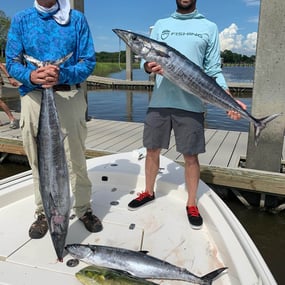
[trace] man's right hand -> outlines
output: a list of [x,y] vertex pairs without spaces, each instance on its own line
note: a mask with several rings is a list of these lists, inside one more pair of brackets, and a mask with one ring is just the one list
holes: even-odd
[[31,72],[30,79],[32,83],[36,85],[40,85],[44,88],[49,88],[57,84],[58,84],[59,74],[59,67],[54,65],[46,65],[48,66],[41,67]]
[[162,65],[160,65],[155,62],[145,62],[144,64],[144,68],[146,72],[151,73],[153,73],[163,75],[163,70],[161,66]]

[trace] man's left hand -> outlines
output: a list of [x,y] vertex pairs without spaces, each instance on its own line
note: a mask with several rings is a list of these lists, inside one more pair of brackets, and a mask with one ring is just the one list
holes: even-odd
[[[228,112],[227,110],[227,114],[231,119],[235,120],[237,120],[241,119],[241,114],[238,112],[233,110],[229,110]],[[246,110],[247,108],[246,104],[245,104],[242,102],[238,100],[235,101],[240,105],[242,109]],[[228,89],[224,91],[229,94],[229,96],[233,97],[232,96],[229,90]]]
[[[231,119],[235,120],[237,120],[241,119],[241,114],[239,112],[232,110],[228,111],[227,110],[227,114]],[[242,109],[246,110],[247,108],[246,104],[245,104],[242,102],[238,100],[235,101],[240,105]]]

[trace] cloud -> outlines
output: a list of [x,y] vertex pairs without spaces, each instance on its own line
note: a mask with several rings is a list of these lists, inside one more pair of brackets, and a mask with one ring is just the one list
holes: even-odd
[[247,6],[259,6],[260,4],[260,0],[244,0],[244,2],[245,2]]
[[256,48],[257,34],[256,32],[250,33],[249,34],[245,36],[241,34],[239,34],[238,30],[238,26],[234,23],[232,23],[229,27],[224,29],[219,35],[220,39],[221,51],[227,50],[231,50],[233,52],[250,56],[256,53]]
[[249,23],[255,23],[256,25],[259,21],[259,16],[255,16],[248,18],[248,20]]

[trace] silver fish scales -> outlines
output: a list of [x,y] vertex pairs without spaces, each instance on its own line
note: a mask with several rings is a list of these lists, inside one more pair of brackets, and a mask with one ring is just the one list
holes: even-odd
[[[42,90],[42,95],[39,119],[37,139],[38,168],[39,172],[39,186],[44,210],[48,223],[50,235],[59,261],[63,261],[63,253],[69,225],[70,205],[70,189],[67,162],[64,147],[64,136],[61,130],[59,118],[56,107],[54,96],[53,88],[47,88]],[[72,53],[58,60],[51,62],[42,62],[28,55],[24,55],[25,59],[38,67],[44,66],[51,64],[58,66],[70,58]]]
[[216,83],[215,79],[207,75],[201,68],[175,49],[162,42],[154,40],[139,34],[119,29],[112,29],[137,55],[150,62],[153,61],[161,65],[163,69],[163,76],[187,92],[192,94],[198,97],[205,102],[212,104],[227,111],[232,110],[236,111],[247,120],[253,123],[255,131],[254,133],[255,145],[257,145],[261,131],[265,128],[267,123],[278,117],[281,113],[273,114],[259,119],[254,117],[241,107],[238,102],[226,93],[225,90]]
[[99,245],[69,244],[65,248],[73,257],[81,260],[89,264],[117,270],[121,270],[127,272],[133,276],[146,279],[156,279],[179,280],[187,281],[194,284],[209,285],[227,268],[223,267],[215,270],[205,275],[200,277],[183,268],[179,267],[167,262],[147,254],[146,252],[129,250],[128,249],[113,247]]

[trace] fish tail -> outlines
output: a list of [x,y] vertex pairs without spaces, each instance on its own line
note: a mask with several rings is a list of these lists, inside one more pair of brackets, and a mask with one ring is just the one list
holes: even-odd
[[217,269],[201,277],[200,277],[202,281],[202,283],[200,284],[207,285],[211,285],[215,278],[216,279],[225,269],[226,271],[227,267],[224,267]]
[[254,124],[254,138],[255,146],[257,146],[260,135],[262,130],[266,127],[267,123],[268,123],[273,120],[279,116],[283,114],[284,113],[275,113],[277,114],[270,115],[260,119],[256,120],[256,122]]

